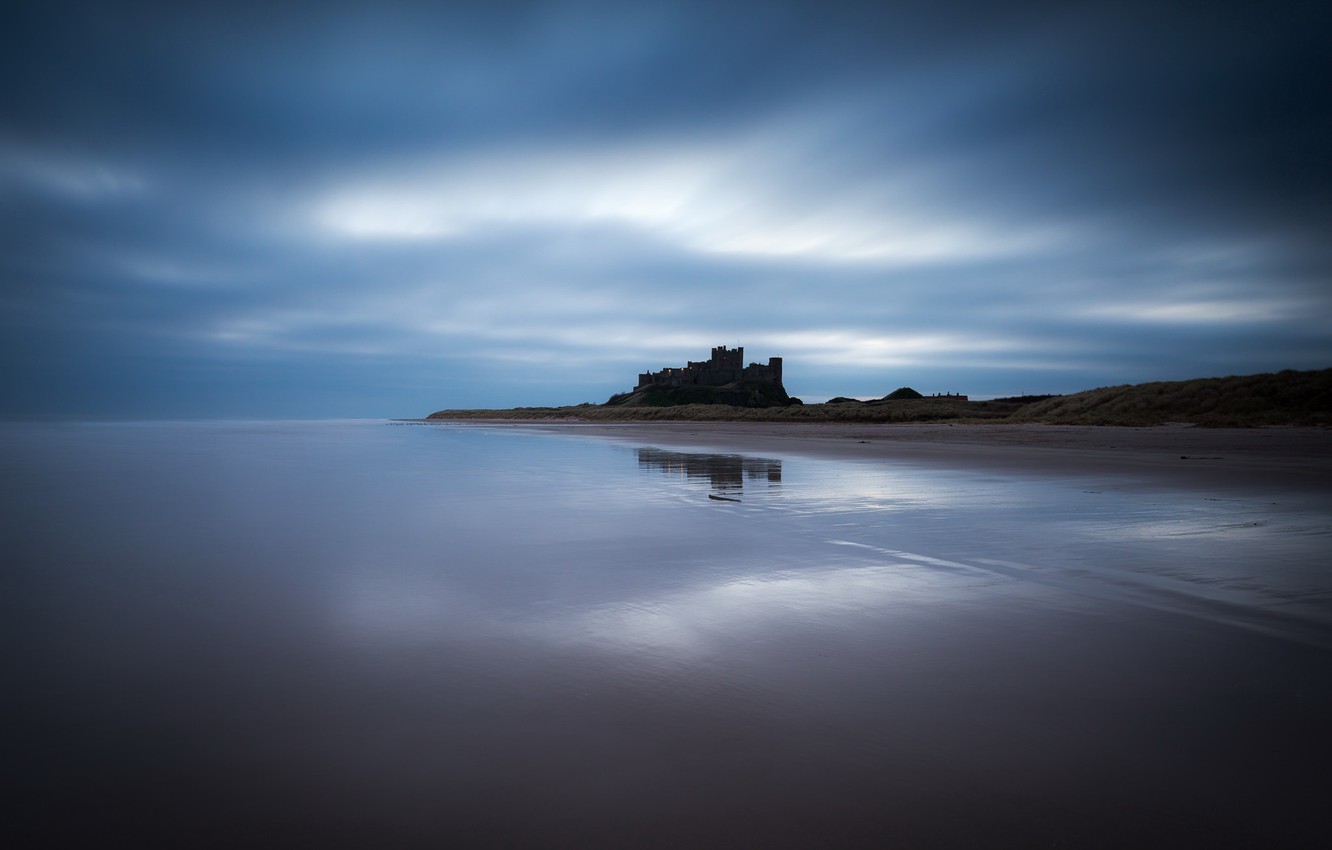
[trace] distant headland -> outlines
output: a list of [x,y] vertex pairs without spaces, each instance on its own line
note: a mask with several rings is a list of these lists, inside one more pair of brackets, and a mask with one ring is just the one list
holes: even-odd
[[839,396],[821,404],[807,404],[788,394],[783,384],[783,358],[744,365],[744,349],[717,346],[708,360],[639,373],[634,389],[611,396],[604,404],[585,403],[569,406],[474,410],[446,409],[428,415],[431,420],[495,419],[527,420],[647,421],[934,422],[991,422],[1145,426],[1184,422],[1207,427],[1332,426],[1332,369],[1295,371],[1106,387],[1067,395],[1037,395],[974,401],[959,393],[927,396],[905,385],[868,402]]

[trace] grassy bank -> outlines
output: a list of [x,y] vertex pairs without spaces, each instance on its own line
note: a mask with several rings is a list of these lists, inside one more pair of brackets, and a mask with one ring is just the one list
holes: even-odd
[[756,409],[729,406],[692,404],[669,407],[633,407],[590,405],[489,410],[442,410],[430,415],[430,419],[455,420],[480,419],[532,420],[567,419],[590,421],[755,421],[903,423],[908,422],[1032,422],[1067,424],[1147,426],[1179,421],[1207,427],[1256,427],[1278,425],[1332,425],[1332,369],[1327,369],[1107,387],[1034,401],[964,401],[942,398],[896,399],[871,402],[845,402]]
[[1182,421],[1210,427],[1252,427],[1278,425],[1332,425],[1332,369],[1315,371],[1292,371],[1255,375],[1107,387],[1054,398],[1024,406],[1013,414],[1013,421],[1084,424],[1148,425]]

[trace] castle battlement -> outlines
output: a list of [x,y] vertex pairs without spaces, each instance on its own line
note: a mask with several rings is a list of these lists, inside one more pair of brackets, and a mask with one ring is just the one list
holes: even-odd
[[635,391],[653,387],[719,386],[735,383],[748,383],[772,385],[781,388],[782,382],[782,357],[771,357],[767,365],[753,363],[743,366],[743,347],[729,349],[725,346],[713,347],[709,361],[690,361],[683,367],[667,367],[659,371],[640,373]]

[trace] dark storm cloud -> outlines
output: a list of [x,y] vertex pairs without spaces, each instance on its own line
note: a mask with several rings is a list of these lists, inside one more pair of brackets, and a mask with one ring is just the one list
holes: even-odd
[[0,36],[0,108],[0,239],[5,359],[25,389],[7,400],[11,412],[152,411],[283,410],[295,387],[310,388],[310,413],[412,413],[434,405],[595,400],[636,374],[723,341],[786,357],[794,390],[816,398],[937,379],[973,393],[1077,389],[1101,383],[1328,364],[1331,100],[1322,44],[1328,14],[1311,4],[1174,6],[1111,4],[619,4],[601,3],[166,5],[23,6]]

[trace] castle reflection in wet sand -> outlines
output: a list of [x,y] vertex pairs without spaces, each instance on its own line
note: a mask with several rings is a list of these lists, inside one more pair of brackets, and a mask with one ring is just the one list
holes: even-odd
[[775,459],[750,457],[733,454],[717,454],[670,451],[652,447],[641,447],[635,449],[640,467],[658,470],[667,475],[683,476],[687,479],[707,479],[714,494],[736,496],[742,493],[746,479],[772,486],[780,485],[782,478],[782,461]]

